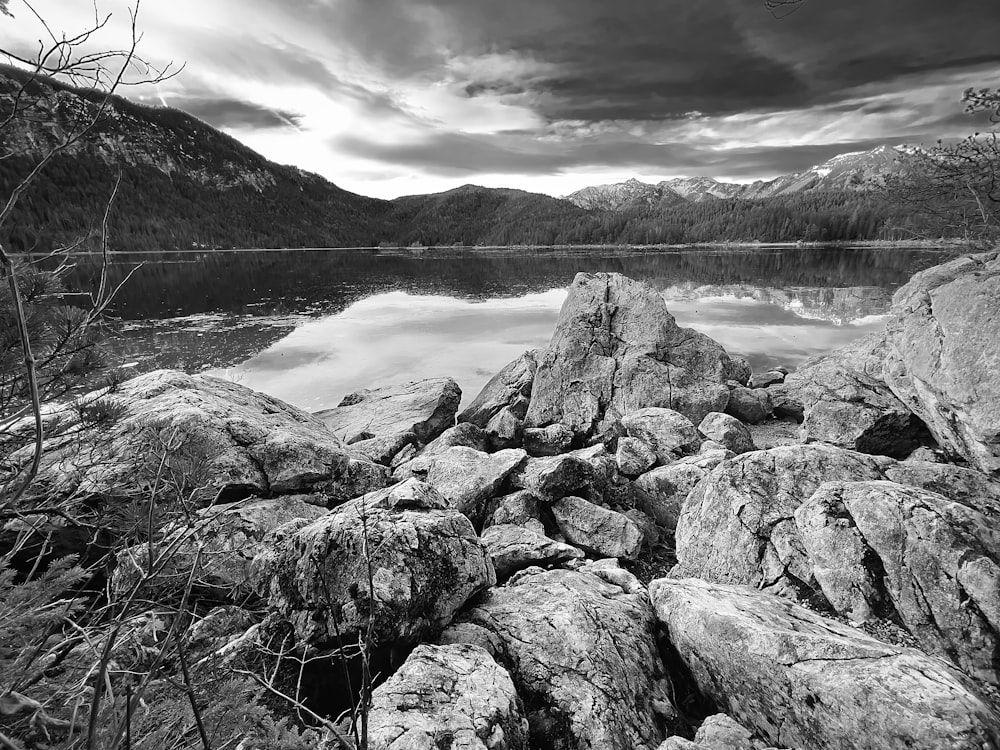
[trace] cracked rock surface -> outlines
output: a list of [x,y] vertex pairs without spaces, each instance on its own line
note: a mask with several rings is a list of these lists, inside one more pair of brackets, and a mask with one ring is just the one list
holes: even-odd
[[164,452],[170,452],[170,461],[186,467],[197,466],[206,478],[198,499],[207,504],[224,490],[236,489],[242,496],[324,491],[339,501],[388,484],[387,470],[358,457],[317,418],[270,396],[219,378],[160,369],[122,383],[114,393],[94,392],[82,398],[86,410],[110,409],[112,415],[96,424],[81,423],[79,410],[71,409],[64,416],[68,434],[49,438],[36,485],[53,495],[145,496]]
[[1000,478],[1000,335],[1000,252],[994,252],[956,259],[917,274],[895,294],[887,329],[889,349],[884,368],[885,381],[900,400],[924,421],[940,445],[961,456],[986,473]]
[[[258,592],[269,600],[269,605],[292,624],[300,638],[313,645],[328,645],[336,640],[338,631],[350,642],[367,625],[369,612],[373,612],[376,634],[380,643],[411,642],[434,636],[474,594],[496,583],[495,573],[488,554],[468,519],[455,509],[433,488],[413,480],[348,502],[312,522],[291,522],[271,532],[265,539],[265,550],[256,556],[253,566]],[[372,569],[370,586],[366,550]]]
[[916,461],[899,461],[883,456],[873,456],[819,444],[780,447],[741,455],[723,462],[698,483],[686,498],[676,528],[677,575],[718,582],[748,585],[796,595],[809,595],[818,588],[795,521],[795,512],[822,484],[832,481],[887,480],[935,492],[995,519],[1000,518],[1000,488],[979,472],[951,465]]
[[560,313],[551,342],[539,361],[525,423],[526,427],[541,427],[560,422],[573,430],[579,444],[612,428],[625,413],[651,406],[672,408],[698,423],[710,411],[724,411],[730,390],[724,385],[736,368],[721,345],[703,334],[678,327],[662,296],[650,286],[614,273],[580,274],[576,276]]
[[945,662],[910,649],[897,648],[871,638],[853,628],[822,617],[783,598],[745,588],[692,580],[658,579],[649,588],[656,611],[681,659],[689,668],[700,690],[741,724],[779,746],[837,750],[891,750],[909,748],[987,748],[1000,744],[1000,717],[974,693],[965,679]]
[[534,746],[565,750],[654,750],[665,737],[657,711],[667,704],[663,667],[657,650],[655,618],[645,589],[627,572],[614,567],[587,566],[593,570],[570,571],[524,572],[513,585],[492,589],[443,634],[442,641],[474,643],[488,649],[509,671],[527,709]]
[[469,406],[458,415],[458,421],[472,423],[483,429],[498,413],[508,408],[517,419],[524,419],[532,392],[533,383],[541,350],[529,350],[507,365],[490,380]]
[[368,747],[375,750],[527,750],[528,728],[521,703],[509,674],[483,649],[472,644],[420,645],[410,655],[399,670],[373,692],[369,721]]
[[839,611],[857,622],[872,619],[889,607],[926,651],[946,656],[972,676],[995,684],[1000,681],[997,659],[1000,655],[1000,530],[995,519],[936,493],[883,481],[866,482],[836,482],[822,485],[795,513],[795,521],[816,577],[828,601]]

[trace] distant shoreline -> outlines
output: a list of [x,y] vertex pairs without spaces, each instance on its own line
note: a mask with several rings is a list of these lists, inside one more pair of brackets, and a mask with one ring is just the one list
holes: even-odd
[[[805,242],[801,241],[777,242],[721,242],[643,245],[629,244],[491,245],[443,245],[387,247],[381,246],[288,247],[282,248],[197,248],[150,250],[121,250],[109,251],[113,255],[200,254],[266,252],[319,252],[357,250],[415,254],[427,251],[458,250],[487,251],[494,250],[593,250],[602,249],[641,250],[766,249],[865,248],[875,249],[940,248],[959,248],[967,245],[962,239],[940,239],[936,240],[877,240]],[[102,255],[97,251],[73,251],[73,255]],[[19,253],[13,255],[31,257],[37,253]]]

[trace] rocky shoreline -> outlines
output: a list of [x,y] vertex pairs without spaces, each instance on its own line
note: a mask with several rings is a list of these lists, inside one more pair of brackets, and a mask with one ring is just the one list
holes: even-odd
[[[369,637],[381,675],[369,718],[370,747],[527,749],[1000,748],[1000,251],[960,258],[920,273],[896,293],[886,331],[786,372],[757,373],[706,335],[678,327],[657,291],[617,274],[577,275],[547,348],[526,353],[499,372],[460,414],[461,391],[448,377],[359,392],[314,416],[244,387],[208,377],[160,370],[84,398],[74,412],[80,422],[49,441],[36,485],[82,507],[148,494],[150,465],[197,471],[196,518],[164,528],[155,545],[171,553],[154,570],[146,545],[121,552],[107,584],[112,601],[142,589],[183,592],[214,635],[191,640],[192,658],[211,664],[232,664],[280,631],[304,653],[322,654]],[[317,689],[306,698],[318,713],[334,711],[337,690]],[[95,426],[78,416],[100,406],[114,417]],[[337,682],[340,668],[329,662],[314,684]]]

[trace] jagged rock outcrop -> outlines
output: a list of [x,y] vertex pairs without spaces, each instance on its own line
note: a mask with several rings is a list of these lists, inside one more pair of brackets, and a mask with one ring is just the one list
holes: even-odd
[[135,591],[144,575],[150,578],[142,584],[142,596],[146,598],[180,596],[191,579],[192,594],[199,598],[242,603],[255,592],[251,568],[254,557],[265,548],[263,540],[270,531],[286,523],[300,519],[311,522],[326,514],[325,499],[315,497],[285,496],[272,499],[260,499],[228,505],[211,506],[197,513],[190,523],[178,523],[153,545],[153,567],[149,566],[149,545],[143,544],[119,551],[111,583],[112,596],[122,601]]
[[663,713],[671,717],[662,664],[657,648],[655,619],[645,589],[630,573],[610,566],[604,570],[595,565],[579,571],[559,570],[521,574],[515,584],[490,590],[441,636],[444,643],[465,642],[483,646],[509,671],[526,706],[534,746],[565,750],[654,750],[664,738]]
[[822,485],[795,513],[795,522],[815,578],[827,599],[837,611],[860,623],[892,611],[926,651],[942,654],[975,678],[995,683],[1000,682],[1000,535],[997,520],[936,493],[884,481],[866,482],[835,482]]
[[995,747],[1000,741],[1000,716],[977,696],[963,677],[944,662],[911,649],[898,648],[876,640],[852,628],[820,616],[785,599],[744,588],[691,580],[660,579],[651,583],[649,591],[659,619],[666,626],[671,643],[692,674],[700,691],[742,724],[769,739],[774,745],[831,750],[902,750],[916,747],[938,749]]
[[887,455],[896,458],[905,458],[919,443],[926,431],[923,424],[892,392],[882,380],[882,368],[887,352],[885,334],[880,332],[865,337],[828,355],[807,361],[787,377],[781,389],[782,395],[801,404],[803,415],[801,435],[804,442],[823,442],[864,453]]
[[812,567],[795,523],[795,511],[825,482],[887,480],[935,492],[994,518],[1000,518],[1000,488],[979,472],[951,465],[912,461],[899,461],[883,456],[873,456],[819,444],[780,447],[746,454],[723,462],[693,488],[684,503],[676,530],[677,575],[805,594],[818,587],[812,577]]
[[[496,583],[495,574],[489,556],[469,521],[431,486],[412,480],[348,502],[311,523],[293,522],[271,532],[264,540],[265,549],[256,556],[253,565],[257,591],[268,600],[270,607],[290,622],[301,640],[314,645],[328,645],[336,641],[338,631],[347,642],[354,642],[372,612],[375,633],[380,643],[412,642],[434,636],[474,594]],[[373,589],[369,587],[368,565],[372,568]]]
[[883,371],[884,379],[893,392],[915,414],[923,420],[941,446],[965,459],[986,473],[1000,477],[1000,337],[996,333],[1000,328],[1000,250],[958,259],[919,273],[894,295],[890,319],[887,324],[888,352]]
[[468,407],[458,415],[458,421],[471,423],[483,428],[502,410],[509,409],[516,418],[523,419],[527,411],[532,392],[532,387],[541,350],[529,350],[507,365],[488,382]]
[[[214,499],[235,500],[245,497],[312,491],[326,492],[333,503],[387,485],[387,469],[359,458],[317,418],[274,398],[225,380],[163,369],[138,376],[118,386],[113,392],[97,391],[82,397],[77,407],[59,413],[60,429],[50,431],[35,487],[51,496],[104,497],[146,496],[162,461],[203,478],[196,499],[206,504]],[[22,463],[20,455],[13,456],[15,463]]]
[[324,422],[331,430],[347,441],[361,434],[365,439],[391,437],[412,433],[420,443],[428,443],[455,424],[455,418],[461,398],[461,389],[452,378],[433,378],[372,389],[363,389],[345,397],[337,407],[316,412],[315,416]]
[[485,650],[474,645],[456,644],[438,646],[425,644],[417,647],[398,670],[373,692],[368,722],[368,747],[374,750],[443,750],[453,748],[472,750],[528,750],[528,725],[522,705],[510,676]]
[[509,524],[498,524],[485,529],[481,537],[483,543],[486,547],[495,569],[498,582],[502,582],[518,571],[535,565],[547,567],[582,558],[586,555],[582,551],[573,546],[552,540],[542,534],[522,526]]
[[623,514],[600,506],[578,497],[569,496],[552,503],[550,507],[560,531],[568,542],[603,558],[622,558],[631,559],[637,556],[643,544],[643,534],[633,521]]
[[668,407],[698,422],[710,411],[724,411],[730,392],[725,385],[735,367],[723,348],[704,334],[678,327],[660,294],[647,285],[616,274],[577,274],[561,311],[552,340],[539,361],[525,423],[529,428],[561,423],[571,428],[580,444],[613,428],[623,415],[647,407]]
[[397,479],[416,478],[431,484],[446,498],[451,506],[467,516],[477,524],[481,522],[485,502],[499,492],[508,476],[525,463],[526,455],[521,449],[508,449],[489,454],[465,447],[453,447],[428,457],[419,456],[394,472]]

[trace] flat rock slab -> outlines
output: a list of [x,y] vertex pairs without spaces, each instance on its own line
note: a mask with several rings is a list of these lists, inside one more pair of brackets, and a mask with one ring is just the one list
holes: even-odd
[[[224,493],[242,497],[322,491],[341,501],[389,483],[386,469],[359,458],[319,419],[274,398],[226,380],[161,369],[138,376],[118,386],[114,392],[99,391],[83,396],[80,409],[69,409],[61,422],[65,429],[48,438],[36,484],[52,496],[146,497],[158,471],[169,470],[196,472],[200,486],[195,499],[207,504]],[[103,411],[109,415],[93,423],[81,419],[81,415]]]
[[559,529],[568,542],[600,557],[635,559],[643,545],[643,534],[633,521],[623,514],[597,505],[582,498],[569,496],[552,503],[550,507]]
[[583,558],[585,554],[576,547],[550,539],[544,535],[522,526],[508,524],[492,525],[484,531],[481,538],[489,553],[499,582],[505,581],[515,572],[535,565],[547,567]]
[[483,649],[473,645],[455,644],[438,646],[423,644],[415,649],[396,673],[374,690],[368,721],[368,747],[372,750],[436,750],[444,747],[469,750],[528,750],[528,723],[510,675]]
[[820,616],[785,599],[744,588],[692,580],[661,579],[651,582],[650,593],[658,618],[668,630],[669,637],[702,692],[744,726],[760,733],[775,745],[830,750],[892,750],[996,747],[1000,740],[1000,717],[972,691],[966,679],[944,662],[909,649],[902,649],[877,641],[855,629]]
[[698,422],[710,411],[723,411],[730,395],[726,384],[737,368],[720,345],[703,334],[678,327],[662,296],[648,285],[617,274],[580,274],[576,276],[560,313],[551,342],[539,361],[525,423],[526,427],[541,427],[560,422],[573,430],[579,444],[612,430],[621,417],[632,411],[652,406],[671,408]]
[[428,443],[454,424],[461,397],[461,389],[452,378],[433,378],[373,389],[365,389],[346,396],[337,407],[316,412],[315,416],[324,422],[337,435],[346,440],[358,435],[365,435],[367,439],[389,437],[412,433],[420,443]]
[[533,747],[580,748],[610,750],[654,750],[665,736],[656,706],[668,706],[662,663],[657,649],[655,620],[644,588],[627,571],[611,568],[596,572],[559,570],[522,575],[513,585],[492,589],[442,635],[443,642],[468,642],[484,646],[508,669],[529,711]]

